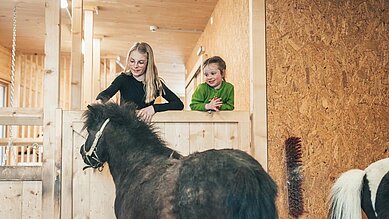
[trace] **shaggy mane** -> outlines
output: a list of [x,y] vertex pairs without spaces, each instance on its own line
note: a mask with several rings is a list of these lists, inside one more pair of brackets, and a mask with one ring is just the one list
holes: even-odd
[[110,118],[110,123],[115,126],[118,131],[122,131],[129,133],[135,133],[137,134],[132,134],[142,141],[139,141],[143,144],[137,144],[140,145],[147,144],[145,145],[155,147],[155,145],[166,147],[166,143],[158,134],[158,130],[153,124],[147,123],[139,119],[136,112],[137,106],[135,103],[129,102],[122,105],[118,105],[117,103],[110,102],[105,104],[92,104],[88,106],[88,110],[85,111],[83,115],[84,121],[84,125],[83,129],[98,130],[103,122],[108,118]]
[[109,102],[105,104],[93,104],[89,105],[87,110],[83,113],[84,125],[83,129],[88,128],[96,128],[97,124],[109,118],[110,118],[111,122],[121,126],[128,127],[128,128],[133,127],[137,127],[141,125],[146,123],[140,121],[136,114],[136,110],[137,108],[136,104],[132,103],[127,103],[120,106],[115,103]]

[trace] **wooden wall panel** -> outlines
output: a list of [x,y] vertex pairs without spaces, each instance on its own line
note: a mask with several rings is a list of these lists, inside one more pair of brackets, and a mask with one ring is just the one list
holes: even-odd
[[3,218],[14,218],[15,216],[21,218],[20,213],[18,216],[14,213],[17,212],[22,213],[21,206],[20,202],[21,204],[22,183],[16,183],[12,181],[6,181],[4,182],[0,182],[0,194],[2,206],[0,209],[0,216]]
[[[236,124],[230,124],[226,123],[222,124],[216,124],[218,123],[214,124],[214,140],[213,138],[214,144],[214,148],[216,149],[229,148],[235,148],[233,147],[239,145],[238,140],[238,134],[237,136],[238,130],[238,125]],[[236,150],[239,147],[235,147]]]
[[1,203],[0,214],[0,218],[6,218],[25,219],[23,218],[40,219],[41,217],[41,206],[42,183],[39,181],[2,181],[0,184],[0,197]]
[[238,110],[249,110],[249,87],[250,89],[249,77],[249,0],[219,0],[205,29],[198,41],[190,57],[186,62],[187,73],[190,72],[198,59],[196,52],[201,45],[205,48],[205,55],[209,57],[217,55],[222,57],[225,60],[227,68],[226,76],[226,80],[235,85],[235,108]]
[[351,168],[366,168],[369,163],[389,156],[389,84],[388,71],[389,67],[388,56],[389,34],[388,30],[389,6],[387,1],[380,0],[366,1],[359,0],[353,1],[320,0],[316,1],[286,1],[270,0],[266,2],[267,54],[268,124],[268,159],[269,171],[279,186],[279,204],[280,218],[287,218],[286,188],[283,152],[284,140],[290,136],[302,137],[305,208],[306,212],[302,218],[326,218],[326,202],[330,187],[341,172]]
[[190,127],[190,139],[189,137],[190,145],[190,153],[199,152],[207,150],[213,148],[214,142],[214,130],[212,124],[208,123],[197,123],[193,124],[193,123],[189,125]]
[[0,45],[0,79],[6,80],[7,81],[11,81],[11,51],[8,49]]
[[[185,123],[165,123],[165,134],[162,138],[168,140],[169,146],[171,148],[177,151],[183,155],[189,155],[190,152],[189,147],[190,149],[189,134],[189,124]],[[161,123],[157,123],[155,124],[159,124]]]

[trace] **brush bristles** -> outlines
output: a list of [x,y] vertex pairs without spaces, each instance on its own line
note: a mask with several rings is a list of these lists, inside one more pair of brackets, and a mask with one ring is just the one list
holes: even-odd
[[296,218],[301,215],[302,215],[304,211],[303,206],[302,183],[302,176],[301,172],[302,160],[301,162],[302,155],[301,142],[300,138],[296,137],[289,137],[285,142],[286,159],[287,175],[288,199],[289,215],[290,215]]

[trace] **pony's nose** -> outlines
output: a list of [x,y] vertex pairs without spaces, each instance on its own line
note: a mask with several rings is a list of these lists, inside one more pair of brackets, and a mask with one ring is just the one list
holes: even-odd
[[84,162],[85,163],[86,163],[86,159],[87,161],[85,151],[84,149],[85,145],[83,145],[85,144],[81,145],[80,149],[80,153],[82,158]]
[[86,151],[84,149],[84,144],[82,144],[80,148],[80,154],[83,155],[85,154],[82,152]]

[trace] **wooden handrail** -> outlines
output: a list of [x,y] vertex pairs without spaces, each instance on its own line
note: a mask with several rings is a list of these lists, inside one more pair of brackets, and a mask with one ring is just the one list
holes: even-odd
[[245,121],[249,122],[249,111],[232,111],[210,112],[193,111],[189,111],[183,110],[185,111],[169,111],[156,113],[153,117],[152,122],[162,122],[167,123],[171,122],[172,123],[183,122],[187,123],[188,122],[196,123],[219,122],[223,123],[224,122],[228,123],[233,122],[238,122]]

